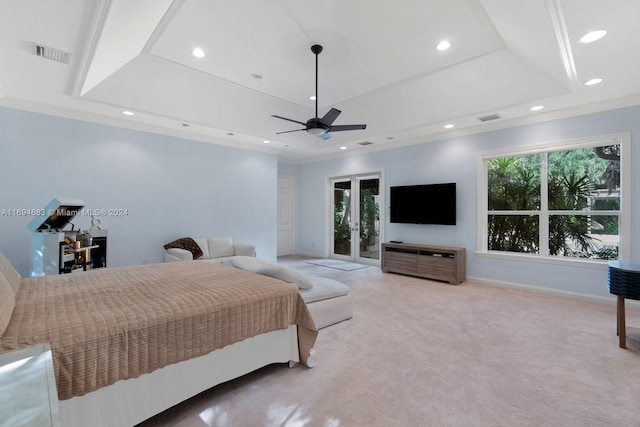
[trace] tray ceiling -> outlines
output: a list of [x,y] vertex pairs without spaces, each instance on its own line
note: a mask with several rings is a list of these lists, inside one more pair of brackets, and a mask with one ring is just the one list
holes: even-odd
[[[241,147],[278,152],[282,161],[301,162],[359,151],[374,150],[640,103],[640,39],[636,35],[640,1],[555,0],[518,2],[511,0],[407,0],[400,2],[281,0],[240,0],[236,1],[190,0],[68,0],[64,2],[11,0],[0,3],[0,105]],[[270,117],[275,114],[304,122],[314,116],[315,59],[309,48],[314,43],[325,47],[319,58],[319,116],[333,107],[343,111],[334,124],[367,123],[367,130],[335,133],[326,141],[304,132],[276,135],[281,131],[295,129],[298,125]],[[607,36],[591,44],[577,43],[582,34],[595,29],[607,29]],[[68,54],[68,64],[37,55],[37,46]],[[596,86],[583,85],[594,76],[604,80]],[[452,46],[443,52],[435,48],[444,39]],[[477,118],[496,114],[501,118],[483,123]],[[191,53],[197,46],[206,53],[201,59]],[[544,105],[543,111],[531,112],[534,105]],[[126,109],[135,115],[121,115]]]

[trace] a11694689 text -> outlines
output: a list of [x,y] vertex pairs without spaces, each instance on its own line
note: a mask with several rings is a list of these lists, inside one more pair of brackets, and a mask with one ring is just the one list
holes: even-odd
[[128,216],[129,214],[127,208],[107,208],[70,210],[62,208],[48,210],[41,208],[6,208],[4,209],[0,209],[0,217],[30,217],[46,215],[50,216],[55,214],[59,216],[70,216],[74,215],[79,216],[100,216],[111,217]]

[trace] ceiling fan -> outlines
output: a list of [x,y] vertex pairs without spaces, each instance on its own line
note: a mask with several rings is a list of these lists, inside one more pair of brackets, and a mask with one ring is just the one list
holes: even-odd
[[301,131],[305,131],[310,134],[326,140],[330,137],[329,133],[332,132],[354,130],[361,130],[366,129],[366,124],[348,125],[333,125],[333,123],[342,112],[338,109],[332,108],[321,118],[318,117],[318,56],[323,50],[322,45],[316,45],[311,46],[311,50],[314,54],[316,58],[315,89],[315,117],[309,119],[306,123],[276,115],[271,115],[273,117],[292,122],[302,125],[305,128],[281,132],[276,133],[280,134]]

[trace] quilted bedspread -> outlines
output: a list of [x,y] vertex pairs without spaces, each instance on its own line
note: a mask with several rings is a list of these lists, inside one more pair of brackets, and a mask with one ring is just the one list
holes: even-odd
[[305,364],[318,334],[313,320],[295,285],[278,280],[214,263],[191,261],[102,269],[81,273],[23,279],[9,326],[0,339],[0,352],[44,342],[51,344],[59,400],[82,395],[124,379],[133,378],[171,364],[193,358],[256,335],[297,325],[300,360]]

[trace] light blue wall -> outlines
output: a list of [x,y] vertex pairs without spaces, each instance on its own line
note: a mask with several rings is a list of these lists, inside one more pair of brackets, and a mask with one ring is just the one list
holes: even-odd
[[[631,161],[632,214],[631,235],[633,260],[640,260],[640,167],[640,106],[558,120],[422,144],[302,165],[297,170],[297,236],[296,249],[298,253],[328,255],[326,232],[327,210],[325,206],[327,177],[381,169],[385,170],[386,188],[397,185],[451,182],[457,182],[458,217],[456,226],[389,224],[387,219],[385,240],[391,240],[465,247],[467,251],[467,275],[481,279],[536,286],[603,296],[608,295],[606,267],[590,268],[483,258],[475,255],[477,244],[477,152],[519,146],[535,145],[555,141],[630,131],[632,135]],[[388,190],[386,197],[388,206]]]
[[278,173],[279,175],[288,176],[293,176],[297,175],[298,171],[298,167],[299,166],[288,163],[280,162],[278,164]]
[[[163,261],[163,244],[180,237],[231,236],[235,241],[255,243],[259,258],[276,260],[277,206],[277,159],[275,155],[84,122],[4,108],[0,108],[0,209],[44,208],[52,198],[71,198],[84,200],[88,209],[121,208],[129,210],[126,217],[103,217],[103,227],[109,231],[108,254],[110,266],[132,265]],[[24,276],[29,274],[31,234],[26,228],[32,217],[0,216],[0,252],[4,253]],[[73,221],[77,228],[88,229],[90,225],[90,217],[81,217]]]

